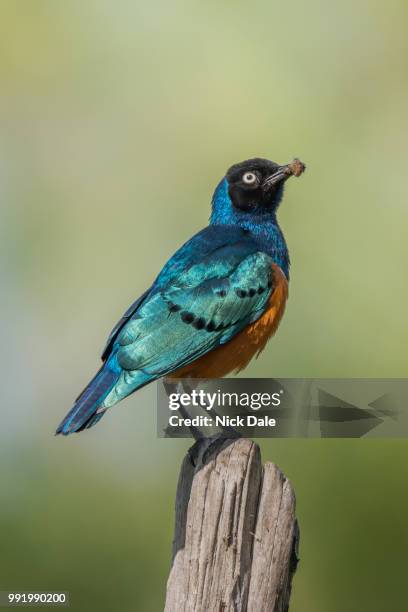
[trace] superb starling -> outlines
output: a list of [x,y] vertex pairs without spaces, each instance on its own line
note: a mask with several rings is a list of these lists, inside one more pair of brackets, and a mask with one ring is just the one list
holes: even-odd
[[101,368],[77,399],[73,407],[58,427],[57,432],[66,435],[91,427],[116,403],[148,383],[161,377],[185,378],[206,378],[221,377],[244,368],[254,356],[259,354],[275,331],[283,314],[288,293],[289,269],[289,254],[283,234],[277,222],[276,213],[283,194],[285,182],[292,175],[299,176],[306,167],[297,159],[284,166],[265,159],[255,158],[233,165],[216,188],[212,201],[210,224],[184,244],[165,265],[151,287],[130,306],[111,332],[103,352]]

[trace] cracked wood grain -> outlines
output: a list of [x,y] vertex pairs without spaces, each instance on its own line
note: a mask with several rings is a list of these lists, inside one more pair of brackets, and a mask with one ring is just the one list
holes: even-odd
[[190,453],[185,457],[180,472],[176,498],[176,511],[172,566],[168,580],[165,612],[284,612],[288,610],[292,576],[295,570],[298,535],[295,513],[295,497],[290,483],[275,465],[268,463],[262,467],[259,448],[254,442],[244,439],[222,441],[218,449],[207,456],[205,446],[199,450],[193,466]]

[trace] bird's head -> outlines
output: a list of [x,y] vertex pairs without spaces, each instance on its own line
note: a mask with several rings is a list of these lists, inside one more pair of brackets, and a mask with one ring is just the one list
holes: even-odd
[[304,170],[304,165],[297,158],[290,164],[283,165],[264,159],[255,158],[233,165],[226,174],[229,195],[233,206],[238,210],[250,212],[266,212],[277,208],[282,197],[285,182],[291,175],[299,176]]
[[240,216],[257,215],[255,216],[274,215],[277,208],[282,198],[285,183],[289,177],[301,175],[305,169],[304,164],[296,158],[290,164],[281,165],[266,159],[254,158],[233,165],[227,172],[225,177],[216,189],[213,200],[213,209],[212,222],[228,222],[228,217],[232,217],[237,221]]

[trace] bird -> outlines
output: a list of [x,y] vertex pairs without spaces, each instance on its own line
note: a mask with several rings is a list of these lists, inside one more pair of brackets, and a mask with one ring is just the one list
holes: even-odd
[[277,220],[277,213],[287,179],[302,174],[306,167],[298,158],[284,165],[262,158],[251,158],[231,166],[217,186],[212,199],[209,224],[190,239],[167,261],[151,287],[132,304],[113,328],[103,349],[101,368],[78,397],[73,406],[57,428],[56,434],[66,435],[93,427],[111,407],[147,384],[163,377],[167,380],[183,378],[220,378],[245,368],[254,356],[258,356],[275,332],[283,315],[288,294],[290,260],[287,244]]

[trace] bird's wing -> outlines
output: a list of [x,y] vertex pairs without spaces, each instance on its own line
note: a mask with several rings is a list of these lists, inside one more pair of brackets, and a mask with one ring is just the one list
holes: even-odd
[[214,247],[199,261],[185,267],[183,271],[167,275],[166,283],[158,282],[158,289],[152,292],[137,309],[133,316],[119,332],[115,345],[117,361],[125,376],[132,371],[140,371],[152,378],[165,375],[190,362],[229,340],[248,324],[256,320],[264,312],[273,289],[272,258],[258,250],[254,241],[241,236],[234,243]]
[[250,241],[245,231],[237,227],[208,226],[194,236],[179,249],[169,260],[163,268],[154,284],[134,302],[130,306],[115,325],[109,335],[104,347],[101,357],[102,361],[106,361],[110,354],[120,332],[132,317],[136,315],[138,309],[150,294],[157,292],[168,284],[180,274],[192,265],[201,259],[203,259],[218,249],[224,247],[230,243],[235,243],[240,241],[245,236],[247,244]]
[[136,300],[126,311],[116,324],[109,335],[102,353],[101,358],[104,362],[108,357],[112,349],[113,345],[119,334],[125,325],[136,312],[138,308],[143,302],[150,292],[150,288]]

